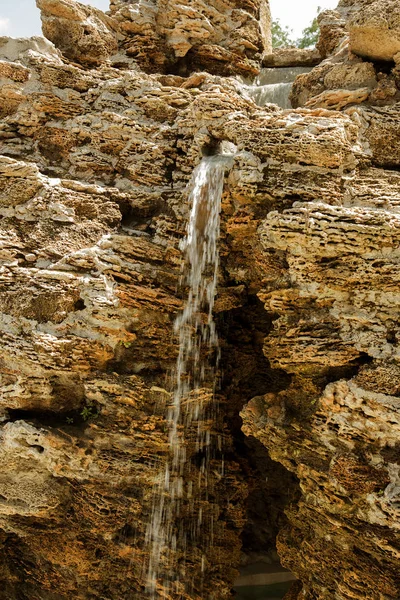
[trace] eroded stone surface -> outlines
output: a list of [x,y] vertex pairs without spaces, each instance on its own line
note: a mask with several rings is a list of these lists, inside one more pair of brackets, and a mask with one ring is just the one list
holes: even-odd
[[[354,4],[349,21],[350,42],[351,50],[357,55],[375,60],[391,61],[400,50],[400,14],[397,0],[363,0]],[[342,5],[347,6],[346,1]]]
[[108,60],[111,55],[116,53],[118,48],[117,35],[117,29],[113,20],[107,17],[101,10],[69,0],[37,0],[37,5],[41,12],[43,34],[59,48],[68,59],[90,66],[97,66]]
[[118,24],[123,37],[120,47],[127,55],[134,58],[144,70],[157,71],[173,67],[183,72],[203,68],[217,73],[230,74],[241,72],[246,75],[258,72],[258,61],[264,53],[271,50],[270,18],[269,4],[263,0],[241,3],[230,1],[225,3],[200,1],[195,3],[170,0],[152,0],[148,2],[127,3],[123,0],[112,0],[111,5],[111,15]]
[[[393,68],[393,62],[396,58],[399,33],[396,22],[398,11],[396,2],[385,4],[368,0],[364,1],[342,0],[336,11],[325,11],[318,16],[321,32],[317,46],[324,60],[312,71],[297,78],[291,96],[293,106],[303,106],[321,93],[344,89],[348,92],[365,87],[370,91],[363,101],[375,106],[392,105],[399,101],[399,88],[396,68]],[[343,109],[345,105],[337,105],[337,109]],[[392,48],[393,51],[391,55],[388,48]],[[366,51],[362,52],[363,43]]]
[[[342,1],[335,28],[324,33],[326,51],[335,54],[298,81],[299,108],[285,111],[254,106],[236,80],[207,72],[255,72],[260,64],[264,23],[259,5],[189,5],[113,2],[108,18],[67,0],[55,7],[42,0],[44,20],[65,7],[67,41],[19,40],[0,39],[0,85],[2,120],[0,131],[0,315],[2,383],[0,441],[0,598],[31,600],[144,598],[145,535],[159,465],[168,451],[164,415],[171,394],[166,376],[178,351],[172,333],[173,320],[182,306],[180,241],[185,233],[189,177],[203,154],[229,147],[235,154],[222,199],[221,264],[216,309],[221,342],[223,376],[218,398],[221,419],[213,427],[224,448],[225,476],[220,476],[221,457],[212,465],[208,491],[199,498],[204,515],[214,515],[214,546],[201,570],[201,550],[207,547],[211,533],[206,527],[197,548],[189,547],[185,573],[179,552],[173,567],[190,586],[172,591],[167,599],[206,600],[229,598],[239,562],[242,529],[246,551],[270,552],[279,528],[278,549],[284,563],[299,579],[290,598],[341,600],[373,598],[398,599],[399,389],[399,307],[400,178],[398,174],[398,99],[392,84],[397,78],[350,54],[342,35],[344,18],[358,7]],[[196,455],[194,430],[187,433],[193,486],[200,479],[201,456]],[[102,22],[89,33],[89,47],[81,36],[90,12]],[[334,111],[314,98],[320,94],[341,99]],[[238,414],[243,405],[244,430],[249,439],[244,439]],[[105,26],[111,37],[96,34]]]
[[282,67],[313,66],[318,64],[321,62],[322,58],[318,50],[314,49],[301,49],[293,47],[288,48],[275,48],[273,52],[265,56],[263,60],[263,67],[275,67],[279,68]]

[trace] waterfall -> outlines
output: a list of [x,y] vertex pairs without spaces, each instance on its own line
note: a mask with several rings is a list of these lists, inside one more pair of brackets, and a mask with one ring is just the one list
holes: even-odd
[[290,109],[291,105],[289,97],[295,78],[302,73],[308,72],[312,69],[301,67],[288,67],[284,68],[265,68],[261,70],[253,85],[247,85],[243,87],[250,98],[259,106],[264,106],[269,103],[275,104],[284,109]]
[[292,83],[274,83],[276,84],[271,84],[259,86],[255,86],[251,93],[251,97],[258,106],[264,106],[269,103],[278,105],[280,108],[285,109],[291,108],[291,104],[289,98],[292,87]]
[[[226,156],[204,157],[192,176],[190,198],[191,210],[185,238],[181,244],[185,259],[182,279],[189,289],[183,312],[175,320],[174,330],[179,342],[179,351],[173,376],[173,390],[166,417],[169,430],[169,458],[160,476],[159,484],[154,495],[151,520],[147,529],[147,542],[149,550],[149,563],[147,575],[147,590],[151,598],[156,598],[157,582],[161,580],[164,589],[180,594],[185,590],[184,573],[173,572],[175,552],[183,553],[188,543],[194,544],[205,526],[199,499],[195,495],[207,488],[209,452],[212,423],[215,411],[214,393],[217,358],[211,354],[218,354],[218,338],[213,317],[213,309],[217,286],[219,259],[218,243],[220,231],[220,210],[225,171],[232,160]],[[185,476],[192,468],[186,456],[187,446],[190,442],[192,454],[202,452],[203,456],[196,482]],[[210,533],[208,544],[212,544],[212,522],[205,527]],[[190,527],[185,527],[183,518],[190,521]]]

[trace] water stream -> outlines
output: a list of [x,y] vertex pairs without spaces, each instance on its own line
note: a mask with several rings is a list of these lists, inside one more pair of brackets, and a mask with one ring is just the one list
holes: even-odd
[[[218,155],[204,158],[194,171],[191,179],[189,201],[191,209],[185,237],[181,244],[184,260],[182,284],[188,291],[183,310],[173,325],[179,350],[172,378],[171,397],[166,416],[169,443],[168,458],[160,472],[154,492],[151,517],[146,534],[149,559],[147,573],[147,593],[151,599],[172,597],[188,598],[194,590],[201,594],[202,576],[198,577],[198,572],[206,573],[208,556],[213,545],[214,525],[218,514],[209,498],[216,496],[211,491],[212,481],[210,465],[214,458],[213,451],[215,447],[217,412],[215,397],[215,386],[218,363],[218,337],[213,317],[213,310],[217,287],[219,260],[218,242],[220,233],[220,212],[225,172],[232,164],[232,156]],[[303,68],[284,68],[280,69],[262,69],[253,85],[242,84],[243,92],[261,106],[272,102],[283,108],[290,108],[289,95],[295,76],[308,70]],[[223,459],[219,464],[219,476],[223,476]],[[198,457],[197,463],[193,464],[192,457]],[[212,469],[214,475],[216,467],[213,462]],[[201,569],[193,566],[201,564]]]
[[[229,156],[204,157],[193,173],[189,200],[191,208],[186,235],[180,247],[185,257],[182,280],[189,290],[182,313],[175,319],[174,330],[180,347],[173,376],[171,400],[166,417],[169,433],[169,458],[160,475],[154,498],[151,519],[147,531],[147,542],[149,550],[149,562],[147,576],[147,591],[151,598],[157,598],[157,585],[162,586],[166,593],[183,594],[188,585],[185,581],[185,549],[188,544],[194,546],[203,529],[209,531],[208,542],[211,546],[213,523],[204,523],[205,516],[202,512],[196,487],[206,490],[208,483],[208,455],[215,404],[214,400],[216,372],[218,360],[218,338],[213,317],[213,309],[217,286],[219,259],[218,243],[220,232],[220,211],[225,171],[233,161]],[[187,456],[188,444],[192,453],[202,454],[202,461],[194,482],[190,475],[191,466]],[[176,557],[179,553],[180,559],[180,572],[176,570]]]
[[290,94],[295,78],[302,73],[309,72],[312,68],[300,67],[287,67],[283,68],[267,68],[261,69],[260,73],[252,85],[247,85],[243,86],[248,96],[252,98],[255,103],[260,106],[264,106],[269,103],[273,103],[284,109],[291,109]]

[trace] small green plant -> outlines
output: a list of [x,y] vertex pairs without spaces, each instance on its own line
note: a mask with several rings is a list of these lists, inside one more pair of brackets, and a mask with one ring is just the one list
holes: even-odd
[[72,424],[74,423],[74,419],[71,417],[66,417],[66,423],[68,424]]
[[125,348],[130,348],[132,346],[132,342],[126,341],[122,342],[121,342]]
[[[296,41],[296,46],[303,49],[308,48],[315,47],[319,37],[319,26],[318,21],[316,16],[310,25],[304,29],[303,28],[302,37]],[[318,7],[317,11],[317,15],[322,11],[321,7]]]
[[89,406],[85,406],[80,413],[80,415],[84,421],[87,421],[91,419],[97,418],[98,414],[99,414],[93,407]]

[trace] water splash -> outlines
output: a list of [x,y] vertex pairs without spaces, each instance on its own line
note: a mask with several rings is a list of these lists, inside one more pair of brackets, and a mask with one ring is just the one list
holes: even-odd
[[[169,431],[169,458],[161,474],[154,498],[151,521],[147,530],[147,542],[150,554],[147,576],[147,591],[151,598],[156,598],[158,581],[166,596],[172,592],[183,597],[188,584],[183,581],[185,577],[185,552],[189,543],[194,545],[204,529],[209,532],[207,544],[212,546],[213,528],[212,515],[204,516],[199,496],[208,487],[208,467],[212,425],[215,414],[214,392],[218,354],[218,337],[213,317],[213,310],[217,287],[219,260],[218,243],[220,232],[220,212],[225,170],[230,166],[232,159],[226,156],[204,157],[193,173],[190,192],[191,211],[185,238],[180,246],[185,256],[183,282],[188,286],[188,294],[183,311],[175,321],[174,330],[179,342],[179,352],[173,377],[173,389],[172,400],[167,412],[167,420]],[[192,456],[196,454],[202,456],[196,482],[190,477],[191,465],[187,458],[188,445]],[[176,572],[176,557],[179,553],[180,559],[180,572]],[[206,558],[202,555],[201,560],[203,571]],[[204,521],[206,517],[209,521],[206,527]]]

